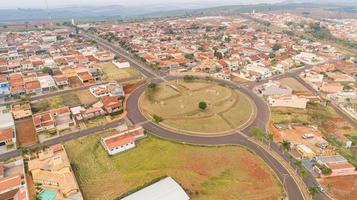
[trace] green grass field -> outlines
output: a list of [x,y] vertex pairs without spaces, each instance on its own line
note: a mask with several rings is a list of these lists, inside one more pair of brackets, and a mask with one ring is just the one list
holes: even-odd
[[[145,92],[141,98],[140,105],[141,109],[148,118],[157,115],[164,119],[161,125],[174,129],[179,129],[188,133],[201,134],[211,134],[224,133],[238,128],[247,123],[253,117],[255,110],[255,105],[247,96],[239,91],[213,82],[201,81],[188,82],[180,81],[170,82],[159,84],[157,88],[153,93]],[[197,104],[201,101],[205,101],[208,105],[207,110],[200,110]]]
[[103,62],[105,63],[100,63],[99,66],[102,70],[104,74],[104,77],[106,81],[114,81],[127,78],[134,77],[140,75],[139,71],[134,68],[130,67],[131,68],[120,69],[116,67],[113,63],[109,62]]
[[89,136],[68,142],[65,145],[69,157],[85,199],[98,200],[111,200],[125,193],[157,178],[163,176],[171,176],[187,190],[192,200],[208,200],[257,199],[279,199],[283,194],[282,188],[270,169],[260,158],[243,148],[234,146],[224,147],[202,147],[180,144],[163,140],[150,135],[145,139],[138,142],[136,148],[114,156],[108,156],[106,152],[99,143],[100,136],[109,135],[111,130],[106,132]]

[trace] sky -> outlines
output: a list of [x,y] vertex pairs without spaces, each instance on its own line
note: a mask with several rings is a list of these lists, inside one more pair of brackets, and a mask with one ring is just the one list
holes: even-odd
[[[102,5],[118,5],[133,6],[142,5],[159,4],[178,3],[183,3],[202,4],[212,6],[219,5],[242,4],[247,4],[267,2],[272,3],[282,1],[280,0],[47,0],[50,8],[69,6],[78,5],[76,6],[91,5],[95,6]],[[46,8],[46,0],[0,0],[0,8]]]

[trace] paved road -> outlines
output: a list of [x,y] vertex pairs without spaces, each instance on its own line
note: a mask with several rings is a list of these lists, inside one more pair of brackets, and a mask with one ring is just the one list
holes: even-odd
[[98,46],[99,46],[104,49],[106,49],[110,51],[115,53],[115,54],[128,60],[131,66],[137,69],[145,76],[149,78],[160,78],[160,76],[144,63],[138,61],[129,54],[123,49],[122,48],[111,43],[97,36],[90,34],[86,33],[82,33],[81,35],[86,38],[97,41]]
[[[185,143],[198,144],[220,145],[225,144],[232,144],[241,145],[250,149],[262,158],[276,173],[281,181],[283,182],[285,175],[285,186],[290,200],[299,200],[304,199],[297,184],[292,177],[288,175],[289,173],[283,166],[264,149],[248,140],[246,134],[248,135],[250,127],[257,125],[265,129],[265,125],[269,118],[269,111],[264,101],[259,97],[246,88],[242,88],[231,82],[221,81],[230,86],[237,88],[252,98],[256,102],[258,109],[257,116],[252,125],[246,128],[240,133],[236,132],[226,136],[206,137],[194,136],[179,134],[169,130],[164,129],[149,121],[141,114],[137,103],[140,96],[147,86],[145,85],[134,91],[130,96],[127,103],[128,118],[135,124],[141,124],[146,129],[162,138],[168,139]],[[175,79],[175,77],[167,77],[166,80]],[[160,82],[163,80],[155,80],[155,82]]]

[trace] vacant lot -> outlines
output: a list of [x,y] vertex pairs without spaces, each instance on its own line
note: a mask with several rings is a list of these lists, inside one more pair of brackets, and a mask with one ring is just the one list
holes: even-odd
[[113,63],[109,62],[103,62],[105,63],[100,63],[99,65],[102,70],[103,71],[105,80],[109,81],[113,81],[123,79],[132,77],[137,76],[141,73],[134,68],[130,67],[131,68],[120,69],[116,67]]
[[80,99],[76,93],[79,93],[77,92],[75,93],[68,93],[61,95],[59,95],[31,102],[31,106],[32,110],[34,113],[41,112],[53,109],[60,108],[66,106],[70,107],[74,107],[82,104],[81,100]]
[[18,143],[20,147],[27,147],[37,143],[38,141],[37,135],[32,121],[32,117],[24,119],[15,121],[16,129],[16,135]]
[[[124,153],[109,157],[98,141],[101,135],[97,134],[71,141],[65,144],[68,155],[74,168],[77,179],[86,199],[112,200],[122,194],[156,178],[167,175],[172,177],[182,185],[188,192],[192,200],[206,200],[257,199],[269,199],[273,200],[278,199],[282,196],[282,189],[269,168],[259,157],[240,147],[199,147],[174,143],[159,139],[151,135],[138,143],[136,148]],[[102,134],[107,136],[108,132]]]
[[283,85],[285,85],[291,88],[292,90],[293,88],[293,92],[299,94],[311,94],[311,92],[305,87],[303,85],[293,78],[284,78],[278,81]]
[[[151,118],[155,115],[160,116],[163,120],[160,124],[166,127],[174,129],[179,129],[188,133],[199,134],[215,134],[228,132],[239,128],[247,123],[253,117],[255,110],[255,105],[246,95],[237,90],[213,82],[201,81],[188,82],[180,81],[172,81],[172,82],[160,84],[154,91],[146,91],[141,98],[140,105],[142,110],[147,117]],[[198,105],[201,100],[207,103],[207,109],[201,111]]]
[[[352,200],[357,199],[357,175],[353,175],[355,176],[346,176],[334,177],[326,178],[322,180],[323,185],[328,189],[330,194],[331,194],[338,200]],[[334,187],[329,187],[332,186]]]
[[88,106],[93,104],[99,100],[93,96],[89,91],[90,90],[80,90],[82,91],[77,91],[76,94],[78,96],[79,100],[83,105]]

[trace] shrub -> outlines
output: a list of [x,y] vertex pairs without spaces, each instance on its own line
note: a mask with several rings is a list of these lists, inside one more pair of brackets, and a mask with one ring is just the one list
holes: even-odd
[[155,114],[154,113],[153,118],[156,123],[159,123],[163,121],[163,118]]

